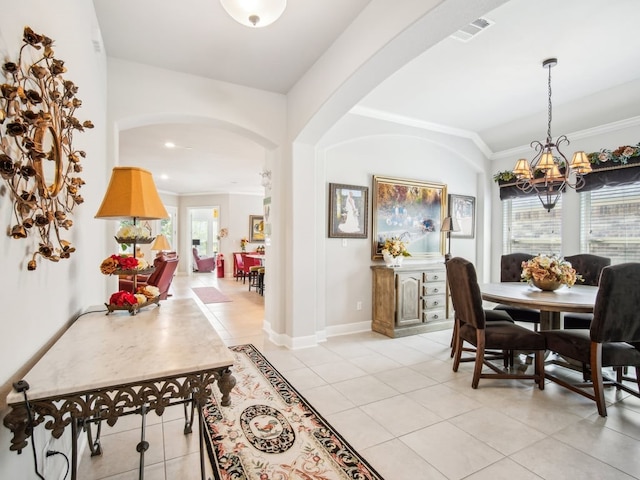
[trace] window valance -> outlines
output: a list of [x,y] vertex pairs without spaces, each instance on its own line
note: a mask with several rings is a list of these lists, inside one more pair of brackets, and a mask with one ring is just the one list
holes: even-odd
[[[592,164],[592,172],[584,176],[585,184],[578,192],[597,190],[605,186],[620,186],[632,184],[640,181],[640,156],[634,156],[625,159],[626,163],[619,162],[615,163],[610,161]],[[515,178],[508,180],[497,180],[500,187],[500,199],[503,200],[536,194],[536,191],[524,192],[517,187]],[[602,155],[602,153],[589,154],[590,157]]]

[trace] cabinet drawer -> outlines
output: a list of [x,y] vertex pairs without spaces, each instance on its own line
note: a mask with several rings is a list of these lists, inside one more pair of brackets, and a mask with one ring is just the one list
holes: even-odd
[[428,282],[446,282],[446,274],[445,270],[437,270],[435,271],[427,271],[423,272],[423,282],[427,283]]
[[433,295],[444,294],[446,291],[446,286],[445,282],[435,282],[431,283],[423,283],[422,288],[423,286],[423,295]]
[[444,309],[446,305],[445,294],[441,295],[432,295],[423,297],[423,309],[429,309],[442,308]]
[[446,319],[446,314],[445,309],[433,309],[431,310],[427,310],[423,311],[423,322],[428,322],[441,321]]

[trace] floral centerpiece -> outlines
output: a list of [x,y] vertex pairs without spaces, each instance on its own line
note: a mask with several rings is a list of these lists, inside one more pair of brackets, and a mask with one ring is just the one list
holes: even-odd
[[127,309],[130,307],[140,307],[155,299],[160,296],[160,291],[157,287],[148,285],[138,287],[136,293],[134,294],[128,291],[123,290],[116,292],[110,296],[109,302],[109,306],[114,307],[123,307]]
[[381,251],[384,260],[387,265],[396,266],[400,265],[403,257],[411,256],[407,249],[404,241],[397,237],[386,238]]
[[545,291],[553,291],[563,285],[570,287],[578,281],[583,281],[582,276],[577,274],[571,263],[554,255],[549,256],[545,255],[539,255],[530,260],[522,262],[522,270],[521,279]]
[[246,246],[249,242],[248,238],[244,237],[242,237],[240,241],[241,249],[242,252],[246,251]]
[[106,275],[117,274],[122,274],[122,272],[130,272],[134,271],[138,274],[145,272],[149,267],[148,262],[141,258],[137,258],[132,256],[112,255],[101,262],[100,268],[101,272]]
[[[125,225],[118,230],[115,237],[118,242],[123,244],[142,243],[149,243],[153,240],[150,231],[147,227],[138,225]],[[127,248],[124,245],[123,248]]]

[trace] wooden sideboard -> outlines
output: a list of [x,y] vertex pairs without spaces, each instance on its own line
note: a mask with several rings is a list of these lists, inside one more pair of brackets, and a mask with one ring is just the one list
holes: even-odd
[[372,266],[373,280],[372,290],[373,298],[373,307],[372,330],[393,338],[439,330],[450,327],[452,323],[448,318],[448,298],[445,263],[415,263],[400,267]]

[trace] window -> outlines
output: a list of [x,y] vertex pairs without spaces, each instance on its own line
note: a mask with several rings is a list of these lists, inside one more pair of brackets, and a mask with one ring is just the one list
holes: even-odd
[[604,187],[597,190],[580,193],[580,209],[581,213],[580,232],[581,251],[610,258],[613,264],[628,262],[640,262],[640,182],[626,186]]
[[549,213],[544,209],[537,195],[531,195],[509,199],[503,201],[503,254],[520,252],[534,254],[559,254],[561,249],[561,225],[562,201],[561,197],[555,207]]

